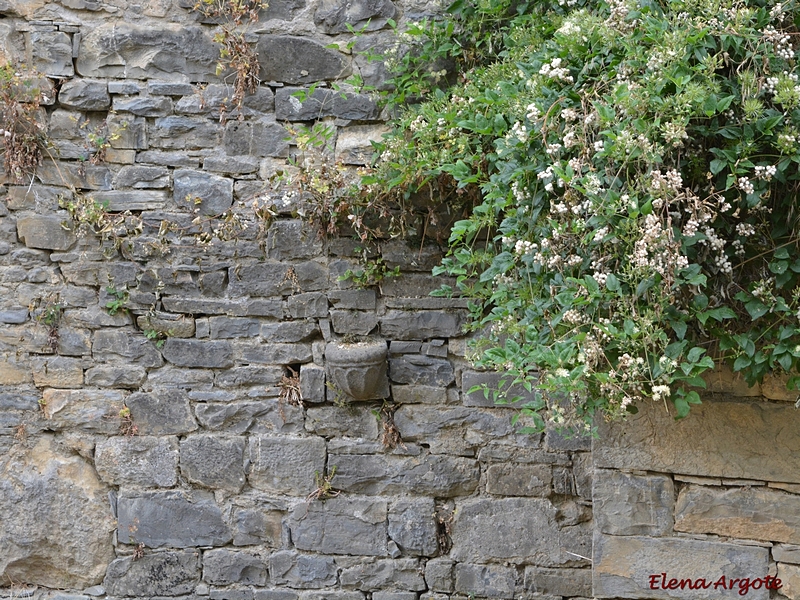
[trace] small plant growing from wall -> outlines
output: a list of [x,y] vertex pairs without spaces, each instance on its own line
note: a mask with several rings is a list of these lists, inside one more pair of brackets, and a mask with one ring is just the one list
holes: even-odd
[[17,68],[10,64],[0,67],[0,134],[2,138],[3,161],[4,169],[11,179],[19,183],[31,177],[41,162],[47,143],[44,127],[39,121],[38,116],[42,94],[33,84],[33,77],[23,75],[22,68]]
[[[260,68],[256,51],[247,41],[246,25],[258,22],[260,11],[268,8],[268,2],[261,0],[199,0],[193,8],[207,18],[218,22],[219,29],[212,40],[220,45],[220,58],[217,65],[217,76],[231,70],[234,75],[233,93],[230,104],[235,108],[241,110],[246,94],[255,92],[260,82],[259,76]],[[220,118],[224,122],[227,106],[222,106]]]

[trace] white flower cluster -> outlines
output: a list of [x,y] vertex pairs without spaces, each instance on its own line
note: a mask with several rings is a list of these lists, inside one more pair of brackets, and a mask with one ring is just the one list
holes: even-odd
[[776,30],[771,24],[763,30],[763,35],[764,39],[774,44],[776,54],[781,58],[788,60],[794,59],[794,51],[791,44],[791,37],[783,32]]
[[749,223],[738,223],[736,226],[736,230],[738,235],[744,237],[749,237],[755,234],[756,231],[754,226]]
[[714,261],[718,269],[723,272],[728,274],[732,273],[732,266],[724,251],[725,242],[722,238],[718,236],[713,228],[707,227],[703,232],[707,239],[708,240],[701,240],[700,243],[707,243],[711,249],[711,250],[716,252],[716,256],[714,257]]
[[665,385],[654,385],[652,388],[652,396],[654,401],[659,401],[663,398],[667,398],[671,395],[671,391],[669,386]]
[[651,173],[651,183],[650,187],[654,194],[674,192],[679,193],[683,186],[682,175],[676,170],[671,168],[666,174],[662,174],[660,170],[653,170]]
[[752,183],[748,177],[742,177],[738,178],[737,185],[742,192],[749,195],[754,193],[754,187]]
[[409,128],[412,131],[417,131],[423,129],[428,125],[425,119],[422,115],[419,115],[410,123]]
[[514,247],[514,253],[518,256],[523,256],[527,254],[531,253],[537,249],[537,244],[526,240],[517,240]]
[[569,69],[565,67],[561,67],[562,62],[562,58],[555,58],[549,63],[543,64],[539,71],[539,74],[552,79],[561,80],[569,83],[573,83],[574,79],[569,73]]
[[516,138],[519,142],[524,143],[528,140],[528,131],[525,125],[517,121],[512,127],[510,131],[507,135],[507,139]]
[[526,108],[526,116],[530,122],[537,121],[541,116],[541,111],[534,103],[530,103]]
[[761,180],[770,181],[776,175],[777,171],[777,167],[773,165],[769,165],[767,166],[755,166],[755,177]]

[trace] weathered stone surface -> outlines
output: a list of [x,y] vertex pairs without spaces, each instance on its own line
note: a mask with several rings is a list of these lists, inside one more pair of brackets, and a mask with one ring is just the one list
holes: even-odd
[[372,31],[383,28],[396,13],[396,8],[390,0],[361,0],[345,3],[335,0],[323,0],[315,14],[315,23],[320,30],[326,33],[346,33],[349,26],[358,31]]
[[86,385],[97,387],[132,389],[137,389],[143,384],[147,377],[146,371],[143,367],[137,366],[133,366],[125,367],[121,366],[99,365],[87,370],[85,374],[85,381]]
[[317,42],[307,38],[288,36],[265,35],[260,37],[257,47],[261,69],[261,79],[293,84],[311,83],[317,81],[337,79],[349,75],[349,65],[341,54]]
[[236,508],[233,513],[232,523],[233,527],[233,542],[234,546],[263,545],[272,548],[279,547],[281,543],[282,521],[283,514],[279,511],[264,510],[258,509]]
[[513,598],[516,579],[516,572],[514,568],[495,565],[462,564],[455,565],[455,591],[472,596],[495,598]]
[[197,425],[191,413],[187,394],[180,389],[168,389],[153,390],[153,393],[135,393],[126,398],[126,404],[130,410],[133,421],[137,426],[140,434],[145,435],[158,435],[183,434],[191,432],[197,429]]
[[[593,595],[599,598],[741,598],[739,588],[730,589],[714,588],[713,584],[723,575],[729,583],[731,578],[752,577],[764,577],[768,572],[768,548],[739,545],[717,542],[675,538],[654,538],[635,536],[613,536],[595,535],[593,547]],[[666,573],[667,585],[673,578],[677,581],[684,579],[702,579],[711,585],[705,589],[651,589],[649,579],[651,575]],[[748,590],[748,598],[762,600],[769,598],[769,590],[762,588]],[[656,581],[661,587],[661,576]]]
[[180,459],[181,473],[188,481],[215,489],[224,489],[236,492],[240,491],[245,482],[245,476],[243,463],[244,443],[244,438],[220,438],[208,435],[195,435],[187,438],[180,443]]
[[375,329],[378,323],[378,318],[374,312],[350,310],[330,310],[330,317],[334,332],[344,335],[368,335]]
[[689,485],[681,490],[675,508],[675,530],[694,533],[711,533],[730,537],[796,544],[800,542],[800,496],[766,488],[741,487],[726,489]]
[[195,490],[189,495],[179,491],[129,493],[121,494],[117,502],[118,525],[117,534],[120,543],[133,544],[142,543],[151,548],[165,547],[184,548],[196,546],[221,546],[230,542],[232,537],[219,509],[211,495]]
[[169,184],[169,170],[165,167],[137,165],[123,166],[117,173],[114,178],[114,186],[117,188],[125,188],[127,187],[139,189],[150,188],[166,188]]
[[440,387],[417,385],[393,385],[391,387],[393,400],[397,403],[402,404],[412,404],[421,403],[438,405],[442,405],[446,404],[448,399],[446,387]]
[[261,163],[257,157],[247,156],[213,156],[203,159],[203,170],[221,173],[239,175],[254,173],[259,170]]
[[36,176],[44,185],[61,186],[67,186],[84,190],[110,190],[112,186],[112,179],[110,171],[107,166],[79,164],[61,161],[44,160],[42,164],[37,168]]
[[392,494],[409,493],[445,497],[469,494],[477,488],[480,476],[479,464],[471,459],[436,455],[414,457],[350,454],[341,454],[330,457],[330,464],[337,467],[334,483],[334,487],[350,492],[366,494]]
[[77,388],[83,386],[83,375],[82,360],[74,358],[60,357],[55,357],[46,359],[33,361],[33,374],[34,384],[38,387],[71,388]]
[[324,294],[317,292],[309,292],[311,293],[296,294],[288,298],[287,305],[290,315],[294,318],[324,318],[328,316],[328,300]]
[[101,478],[108,483],[115,486],[172,487],[177,483],[178,451],[177,439],[170,437],[130,436],[122,437],[117,436],[98,441],[95,450],[95,466]]
[[381,334],[388,338],[404,340],[421,340],[439,337],[457,337],[462,334],[462,328],[467,318],[463,311],[454,312],[444,311],[409,311],[389,310],[381,319]]
[[117,559],[110,565],[103,584],[108,595],[142,597],[165,596],[179,596],[191,593],[200,579],[200,562],[199,553],[192,551],[170,552],[148,553],[138,559],[127,557]]
[[439,550],[434,502],[431,497],[417,500],[399,500],[391,504],[389,510],[388,533],[390,537],[400,548],[406,556],[435,556]]
[[278,493],[285,493],[304,496],[315,490],[315,474],[324,472],[326,452],[325,443],[321,438],[298,438],[261,436],[251,436],[249,446],[249,455],[252,466],[248,478],[250,485],[256,489]]
[[53,77],[70,77],[74,75],[72,43],[72,39],[67,33],[54,31],[34,31],[28,32],[28,46],[31,52],[31,66],[36,72]]
[[326,437],[335,436],[345,436],[370,439],[377,439],[378,433],[378,423],[376,418],[372,413],[371,407],[356,406],[348,407],[325,406],[307,409],[305,427],[307,431]]
[[157,118],[148,130],[150,147],[154,148],[188,150],[214,147],[218,144],[219,130],[215,124],[205,119],[177,116],[169,116],[161,118]]
[[556,596],[567,596],[592,597],[592,573],[590,569],[555,569],[540,567],[526,567],[524,574],[524,585],[525,589],[538,594],[548,594]]
[[322,254],[322,243],[316,231],[300,219],[275,221],[269,229],[266,244],[268,256],[275,260],[304,259],[313,258]]
[[223,549],[213,549],[205,552],[203,556],[203,581],[210,584],[217,585],[243,584],[254,585],[264,585],[267,580],[267,567],[262,559],[246,552]]
[[5,581],[22,582],[54,588],[65,587],[83,588],[100,582],[109,563],[114,557],[112,538],[114,524],[107,500],[108,488],[100,481],[91,465],[72,452],[66,452],[57,446],[53,436],[41,436],[33,447],[17,446],[0,456],[0,512],[3,524],[0,528],[0,575]]
[[[800,428],[800,412],[789,406],[763,403],[727,402],[707,401],[693,408],[690,416],[677,422],[665,411],[662,403],[641,403],[638,414],[630,416],[624,424],[599,423],[599,436],[593,441],[593,455],[596,467],[604,468],[628,468],[714,477],[743,478],[800,484],[800,436],[794,435]],[[684,451],[691,446],[692,452]]]
[[207,35],[205,30],[199,27],[185,27],[175,24],[140,26],[127,23],[111,22],[90,29],[82,38],[76,64],[77,71],[84,77],[99,77],[143,79],[153,78],[168,81],[206,81],[215,77],[215,69],[218,58],[218,50]]
[[[17,219],[17,234],[21,242],[30,248],[36,248],[61,251],[68,250],[77,240],[70,228],[71,224],[70,220],[66,217],[36,215]],[[61,225],[66,222],[67,228]]]
[[[574,526],[560,526],[558,519],[558,509],[547,499],[519,498],[497,499],[477,498],[457,503],[452,532],[453,547],[449,556],[458,561],[473,562],[496,560],[531,563],[546,566],[560,566],[575,562],[576,558],[572,553],[582,556],[588,556],[592,545],[590,525],[585,523]],[[498,528],[497,523],[502,521],[515,524],[508,528]]]
[[331,554],[347,554],[359,556],[382,556],[387,554],[387,503],[380,501],[337,497],[323,502],[305,502],[298,505],[291,513],[289,523],[293,541],[298,549]]
[[305,364],[300,366],[300,378],[301,398],[305,401],[311,403],[320,403],[324,402],[326,398],[325,369],[319,366],[311,364]]
[[229,293],[234,295],[263,296],[269,297],[300,292],[308,292],[326,289],[328,281],[328,270],[323,264],[313,261],[291,264],[296,281],[292,281],[292,277],[289,273],[290,265],[274,261],[266,261],[259,264],[232,268],[229,273]]
[[163,208],[167,200],[167,192],[163,191],[149,190],[139,190],[135,191],[121,190],[112,190],[114,191],[95,192],[88,194],[89,199],[102,204],[107,204],[107,210],[110,212],[122,212],[128,210],[132,211],[145,210],[153,210]]
[[113,434],[117,432],[120,423],[118,417],[119,411],[123,408],[122,395],[117,391],[70,390],[46,389],[42,394],[43,407],[48,429],[60,430],[68,428],[100,433]]
[[229,368],[233,366],[233,348],[229,342],[215,341],[205,341],[168,338],[162,348],[162,352],[167,361],[175,365],[185,367],[220,368]]
[[319,334],[319,327],[314,321],[292,321],[291,322],[269,323],[263,323],[260,327],[260,336],[266,340],[279,343],[295,343],[309,340]]
[[616,535],[638,535],[661,536],[671,534],[673,524],[674,490],[671,478],[661,475],[639,476],[601,469],[595,469],[592,495],[596,530],[602,533]]
[[800,567],[784,564],[777,564],[777,578],[781,580],[782,587],[779,593],[792,600],[797,600],[800,596]]
[[347,290],[333,290],[328,293],[328,298],[333,306],[338,309],[344,309],[368,311],[374,311],[376,307],[376,294],[374,290],[368,289],[349,289]]
[[799,546],[777,544],[772,547],[772,556],[774,561],[796,564],[800,564],[800,546]]
[[361,590],[368,591],[384,588],[389,588],[421,591],[426,589],[425,582],[420,571],[419,561],[412,559],[378,560],[374,559],[360,559],[358,564],[352,567],[343,569],[340,576],[340,580],[343,587],[354,587]]
[[107,109],[112,105],[108,91],[108,86],[105,81],[84,79],[73,79],[65,82],[61,87],[58,96],[58,100],[60,105],[68,108],[72,108],[85,111],[94,111]]
[[[372,157],[375,151],[371,142],[380,142],[384,133],[389,132],[385,126],[365,125],[357,125],[339,129],[336,144],[336,158],[344,164],[355,165],[364,165],[371,164]],[[385,248],[382,248],[382,253],[385,260]]]
[[300,121],[318,118],[333,117],[354,120],[376,120],[379,115],[379,109],[374,100],[366,95],[349,92],[337,92],[331,89],[316,89],[312,94],[308,94],[308,90],[302,90],[308,95],[302,103],[294,94],[302,89],[296,88],[280,88],[276,94],[276,116],[279,120]]
[[293,588],[307,589],[312,588],[321,588],[335,584],[337,580],[337,569],[333,558],[324,556],[300,554],[294,551],[281,551],[272,554],[269,559],[272,582],[277,585],[286,585]]
[[137,317],[137,325],[142,330],[153,330],[169,337],[184,338],[189,338],[194,337],[196,329],[194,319],[186,315],[174,315],[169,313],[157,312],[153,314],[148,314]]
[[454,381],[455,377],[452,365],[449,361],[422,355],[406,354],[390,358],[389,365],[389,377],[395,383],[446,387]]
[[297,343],[293,344],[283,343],[265,343],[254,345],[240,345],[240,350],[243,361],[250,363],[275,364],[285,365],[309,362],[312,358],[312,351],[311,344],[305,343]]
[[437,592],[450,593],[454,591],[454,568],[455,562],[445,558],[441,558],[428,561],[425,566],[425,581],[430,591]]
[[548,496],[551,490],[552,475],[550,466],[544,465],[532,465],[509,463],[491,465],[486,469],[486,489],[489,494],[508,496]]
[[143,336],[134,334],[131,332],[105,329],[96,332],[93,337],[92,350],[93,356],[97,361],[121,360],[128,364],[132,364],[147,367],[161,367],[164,363],[163,358],[157,348]]
[[232,121],[227,124],[223,134],[223,142],[227,155],[248,155],[258,157],[276,157],[285,156],[289,149],[289,142],[290,134],[284,127],[277,123],[263,120],[255,121]]
[[[204,172],[185,169],[180,169],[175,171],[173,175],[174,185],[174,200],[179,206],[191,208],[198,207],[203,215],[219,215],[230,208],[233,200],[233,183],[231,179],[209,174]],[[199,205],[196,199],[200,200]]]

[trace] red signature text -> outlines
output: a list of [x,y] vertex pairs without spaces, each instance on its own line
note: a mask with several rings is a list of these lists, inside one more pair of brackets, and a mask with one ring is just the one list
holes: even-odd
[[686,578],[680,579],[667,577],[667,573],[649,575],[649,588],[667,590],[686,589],[695,590],[699,589],[732,590],[737,589],[739,595],[745,596],[751,589],[779,589],[783,586],[780,579],[769,575],[762,578],[727,578],[724,574],[716,580],[701,578]]

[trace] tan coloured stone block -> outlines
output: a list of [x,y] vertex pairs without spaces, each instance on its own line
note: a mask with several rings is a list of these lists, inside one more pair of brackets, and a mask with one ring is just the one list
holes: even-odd
[[777,577],[781,580],[782,588],[778,591],[791,600],[800,600],[800,566],[778,563]]
[[32,374],[29,368],[7,358],[0,360],[0,385],[20,385],[32,382]]
[[33,364],[33,374],[34,384],[38,387],[65,388],[80,388],[83,384],[83,375],[82,360],[63,357],[56,357],[47,360],[37,361]]
[[800,484],[800,412],[790,405],[780,405],[761,402],[707,401],[693,408],[689,416],[679,421],[666,411],[662,403],[640,402],[638,414],[630,416],[625,422],[599,423],[598,437],[593,444],[593,456],[596,467],[620,469],[643,469],[657,472],[710,477],[737,478]]
[[777,375],[773,374],[767,374],[764,378],[761,385],[761,394],[768,399],[794,402],[797,401],[800,394],[797,390],[791,390],[787,389],[786,384],[791,375],[787,374]]

